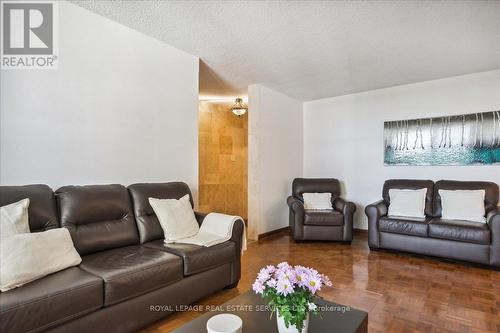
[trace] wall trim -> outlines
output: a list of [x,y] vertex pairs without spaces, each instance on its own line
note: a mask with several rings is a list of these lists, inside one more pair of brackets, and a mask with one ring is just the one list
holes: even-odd
[[354,234],[361,235],[368,235],[368,230],[366,229],[355,228],[353,229],[354,233]]
[[286,227],[285,227],[277,229],[267,232],[260,234],[259,234],[257,239],[259,240],[282,232],[288,232],[290,231],[290,227],[288,226]]

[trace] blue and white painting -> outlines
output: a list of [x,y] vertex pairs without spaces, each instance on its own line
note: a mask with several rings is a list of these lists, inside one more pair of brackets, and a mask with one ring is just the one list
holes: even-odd
[[408,120],[390,121],[384,123],[384,165],[488,165],[500,163],[500,111],[493,111],[480,113]]

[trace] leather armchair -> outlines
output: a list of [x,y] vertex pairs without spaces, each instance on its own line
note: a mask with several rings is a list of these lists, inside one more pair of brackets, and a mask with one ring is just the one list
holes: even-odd
[[[298,178],[293,180],[292,189],[292,195],[287,198],[287,203],[289,207],[289,222],[294,241],[315,240],[351,242],[353,237],[353,215],[356,209],[354,204],[339,197],[340,193],[340,185],[338,179],[314,179]],[[332,210],[305,210],[302,193],[332,193]]]

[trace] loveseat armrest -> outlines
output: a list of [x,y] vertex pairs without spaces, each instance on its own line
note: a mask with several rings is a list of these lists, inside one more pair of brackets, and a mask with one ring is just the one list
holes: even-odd
[[386,216],[388,211],[388,207],[384,200],[381,200],[366,206],[365,211],[366,214],[375,216],[378,218],[381,217]]
[[379,201],[369,205],[365,209],[365,213],[368,219],[368,225],[369,247],[372,249],[378,249],[380,246],[378,226],[378,221],[380,217],[387,215],[388,209],[387,205],[383,199]]
[[492,209],[488,211],[487,218],[487,223],[491,233],[490,258],[490,265],[497,267],[500,267],[500,208],[497,207],[496,209]]

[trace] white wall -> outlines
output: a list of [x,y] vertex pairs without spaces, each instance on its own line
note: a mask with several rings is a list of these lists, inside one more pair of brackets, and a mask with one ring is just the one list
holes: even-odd
[[500,70],[400,86],[304,103],[304,176],[309,177],[335,177],[343,182],[343,196],[357,204],[357,211],[355,217],[355,227],[367,229],[367,223],[363,208],[368,204],[380,199],[384,180],[391,178],[481,180],[493,181],[500,184],[500,166],[383,166],[383,122],[389,120],[397,120],[500,110]]
[[302,162],[303,158],[302,139],[302,103],[285,95],[261,85],[251,85],[248,90],[249,96],[249,167],[248,174],[249,190],[248,194],[249,200],[249,237],[254,239],[260,234],[288,226],[288,208],[286,202],[287,196],[291,194],[291,184],[293,179],[302,176]]
[[187,181],[196,194],[198,169],[197,142],[198,91],[198,58],[67,2],[59,2],[60,61],[58,70],[3,70],[1,74],[1,145],[0,184],[46,183],[55,188],[67,184],[155,182],[174,180]]

